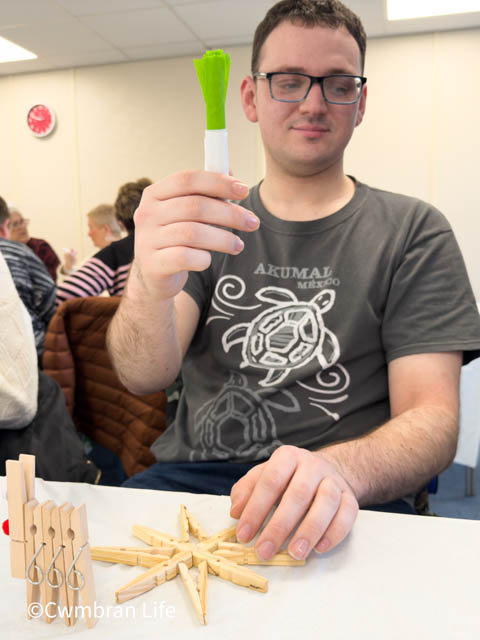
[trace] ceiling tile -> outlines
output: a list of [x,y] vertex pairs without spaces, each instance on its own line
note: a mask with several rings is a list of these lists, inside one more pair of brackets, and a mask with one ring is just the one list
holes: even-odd
[[204,46],[199,42],[187,42],[185,43],[167,43],[145,47],[122,49],[123,53],[127,55],[129,59],[137,60],[173,57],[180,56],[199,56],[203,54],[204,50]]
[[85,53],[57,56],[47,56],[34,60],[11,63],[0,64],[0,76],[21,73],[34,73],[34,72],[68,68],[77,68],[85,66],[89,66],[127,62],[128,58],[121,52],[114,50],[109,51]]
[[130,48],[157,44],[167,42],[181,42],[195,39],[195,37],[169,9],[146,10],[98,16],[83,17],[82,22],[90,27],[114,45],[122,48],[126,47]]
[[3,27],[27,24],[44,23],[44,22],[65,20],[70,18],[69,14],[53,0],[1,0],[0,5],[0,34]]
[[40,29],[33,29],[26,26],[13,27],[1,30],[1,35],[26,48],[39,56],[48,56],[60,54],[68,54],[74,52],[99,51],[111,48],[110,44],[86,26],[75,20],[47,23]]
[[216,39],[225,40],[230,36],[243,38],[247,37],[251,42],[255,28],[264,16],[266,12],[275,2],[271,0],[232,0],[215,1],[175,6],[175,11],[195,32],[202,39]]
[[78,16],[94,15],[155,8],[165,8],[165,4],[163,0],[57,0],[56,2],[66,9],[71,15]]

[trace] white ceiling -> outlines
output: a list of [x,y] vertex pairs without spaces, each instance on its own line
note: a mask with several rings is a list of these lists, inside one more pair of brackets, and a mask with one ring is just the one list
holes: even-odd
[[[0,35],[36,53],[39,59],[0,64],[0,75],[123,62],[146,59],[201,54],[208,48],[227,48],[235,45],[250,44],[255,27],[276,0],[0,0]],[[401,21],[390,23],[386,21],[385,0],[343,0],[347,5],[361,17],[369,37],[379,37],[399,34],[480,27],[480,12],[460,15]]]

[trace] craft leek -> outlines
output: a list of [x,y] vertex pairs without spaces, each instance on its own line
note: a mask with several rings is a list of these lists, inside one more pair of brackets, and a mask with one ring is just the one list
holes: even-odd
[[230,66],[230,55],[220,50],[206,51],[201,59],[195,59],[194,63],[206,105],[205,159],[205,170],[229,174],[228,149],[228,137],[226,128],[225,107],[225,102],[227,91]]

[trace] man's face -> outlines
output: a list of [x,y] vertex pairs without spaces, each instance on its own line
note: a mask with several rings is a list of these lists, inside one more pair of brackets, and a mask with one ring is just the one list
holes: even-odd
[[16,242],[27,243],[30,238],[28,230],[28,223],[22,216],[19,212],[15,211],[10,214],[10,226],[11,240]]
[[[342,162],[344,150],[348,143],[355,127],[362,121],[367,96],[365,87],[358,102],[352,105],[338,105],[325,103],[318,82],[313,85],[305,101],[298,103],[286,103],[273,100],[270,95],[268,80],[246,78],[242,84],[242,96],[244,109],[249,120],[259,122],[267,158],[267,167],[276,168],[289,175],[308,177]],[[317,76],[342,73],[362,76],[360,50],[354,38],[344,28],[332,29],[324,26],[306,27],[283,22],[269,35],[262,48],[258,70],[263,72],[286,71],[295,71]]]

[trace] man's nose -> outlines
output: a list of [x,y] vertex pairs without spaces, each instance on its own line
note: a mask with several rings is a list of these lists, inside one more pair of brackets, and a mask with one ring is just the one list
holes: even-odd
[[325,101],[322,90],[319,80],[314,80],[311,87],[309,92],[305,100],[301,104],[302,109],[309,112],[315,111],[316,112],[322,112],[326,111],[328,107],[328,103]]

